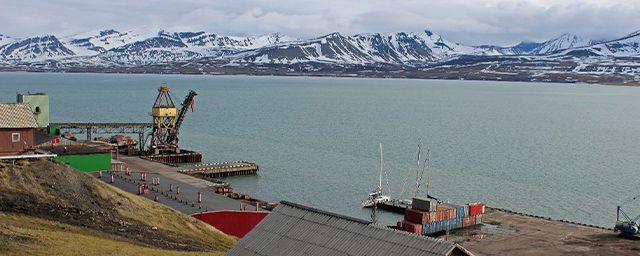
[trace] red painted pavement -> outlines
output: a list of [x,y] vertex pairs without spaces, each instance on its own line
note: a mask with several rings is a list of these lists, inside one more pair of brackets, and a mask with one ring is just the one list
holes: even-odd
[[261,220],[269,214],[269,212],[245,211],[217,211],[213,212],[190,215],[193,217],[209,224],[213,226],[226,234],[235,236],[241,238],[251,231]]

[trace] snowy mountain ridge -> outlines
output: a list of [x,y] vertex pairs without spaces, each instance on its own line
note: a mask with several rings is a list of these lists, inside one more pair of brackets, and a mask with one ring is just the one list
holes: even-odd
[[398,32],[394,33],[367,33],[345,36],[337,32],[307,40],[291,37],[277,33],[250,37],[224,36],[203,31],[191,32],[174,32],[144,28],[122,32],[112,29],[91,31],[86,33],[59,38],[53,35],[38,36],[19,40],[0,34],[0,60],[6,63],[25,63],[49,60],[78,63],[78,65],[106,65],[135,66],[210,58],[229,61],[230,63],[285,64],[308,62],[357,64],[369,64],[382,63],[400,65],[419,63],[441,62],[461,56],[511,56],[532,55],[609,56],[639,56],[640,30],[619,39],[603,42],[592,40],[569,34],[541,43],[524,43],[511,47],[491,46],[493,45],[471,46],[450,41],[428,30],[415,33]]

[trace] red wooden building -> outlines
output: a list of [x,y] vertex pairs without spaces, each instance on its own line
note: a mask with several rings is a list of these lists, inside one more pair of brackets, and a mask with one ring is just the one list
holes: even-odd
[[0,156],[5,155],[14,155],[21,154],[25,149],[34,147],[34,134],[35,130],[38,126],[30,106],[28,103],[0,103]]

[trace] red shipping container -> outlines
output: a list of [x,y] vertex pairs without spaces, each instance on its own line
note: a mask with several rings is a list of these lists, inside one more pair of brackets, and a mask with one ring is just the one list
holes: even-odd
[[404,219],[415,223],[424,224],[429,223],[429,213],[423,211],[411,209],[407,209],[405,212],[405,217]]
[[422,234],[422,224],[414,223],[406,220],[402,220],[402,225],[400,229],[406,231],[413,233],[420,234]]
[[486,205],[483,203],[477,203],[473,204],[469,204],[469,209],[471,217],[472,216],[480,214],[484,214],[486,210]]

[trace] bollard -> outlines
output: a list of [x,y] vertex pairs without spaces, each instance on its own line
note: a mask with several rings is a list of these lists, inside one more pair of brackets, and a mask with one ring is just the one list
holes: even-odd
[[202,192],[198,192],[198,202],[201,203],[201,197],[202,199],[201,193]]
[[113,173],[111,176],[110,183],[113,183],[114,181]]
[[243,205],[241,203],[240,205],[240,211],[244,210],[243,209]]
[[206,211],[208,212],[208,207],[206,207],[205,210]]
[[160,185],[160,181],[159,177],[157,178],[156,179],[156,185]]
[[138,195],[141,195],[142,193],[142,188],[140,185],[138,188]]
[[193,201],[192,203],[192,207],[196,206],[195,205]]
[[100,170],[99,173],[99,178],[102,178],[102,170]]
[[179,194],[180,192],[179,187],[176,188],[176,193]]
[[140,180],[143,181],[144,181],[144,174],[142,173],[140,173],[140,178],[141,176]]
[[155,199],[155,201],[158,201],[158,196],[156,194]]
[[260,210],[259,209],[259,203],[256,203],[256,211]]
[[169,191],[173,191],[173,186],[174,185],[170,184],[169,189]]

